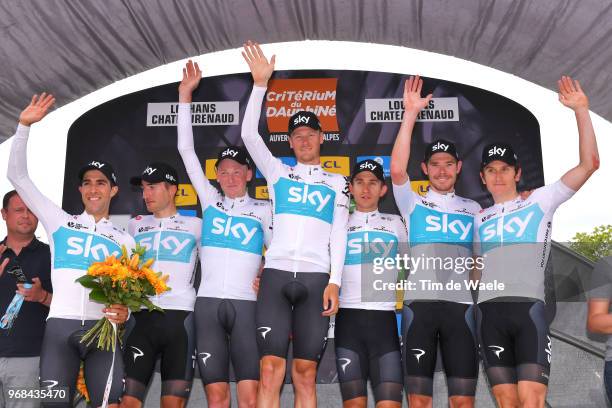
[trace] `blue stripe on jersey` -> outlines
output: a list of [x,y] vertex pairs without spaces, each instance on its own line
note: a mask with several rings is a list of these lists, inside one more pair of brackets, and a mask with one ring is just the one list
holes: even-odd
[[465,214],[448,213],[439,211],[419,205],[416,206],[410,217],[410,242],[413,247],[420,244],[441,243],[457,244],[471,249],[473,237],[473,225],[474,221],[473,216]]
[[234,249],[240,251],[261,255],[263,248],[263,230],[260,222],[254,218],[235,216],[230,216],[219,210],[209,205],[204,212],[202,227],[202,232],[201,245],[205,246]]
[[328,186],[302,183],[285,178],[281,178],[274,184],[275,198],[275,214],[292,214],[316,218],[325,222],[331,225],[333,219],[335,195],[335,191]]
[[536,243],[538,230],[544,214],[538,203],[534,203],[526,208],[488,220],[479,227],[479,233],[482,253],[486,252],[496,247],[508,244],[529,243]]
[[373,263],[375,258],[395,258],[398,248],[398,239],[394,234],[377,231],[361,231],[359,232],[349,233],[347,237],[347,245],[344,265],[352,265]]
[[[146,248],[144,259],[147,260],[151,258],[161,261],[165,261],[185,263],[190,263],[192,252],[196,244],[196,239],[192,234],[176,231],[162,231],[160,232],[154,231],[135,235],[134,238],[138,244]],[[159,243],[156,242],[157,235],[159,235]],[[156,246],[160,250],[156,251]]]
[[70,229],[62,226],[53,233],[54,249],[54,268],[65,268],[86,270],[93,262],[104,261],[106,257],[112,255],[119,256],[121,253],[121,247],[113,241],[102,236]]

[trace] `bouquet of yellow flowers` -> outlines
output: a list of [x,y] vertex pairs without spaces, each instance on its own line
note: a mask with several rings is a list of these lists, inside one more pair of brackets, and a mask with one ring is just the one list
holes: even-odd
[[[86,275],[80,277],[76,281],[86,288],[91,289],[89,300],[104,304],[108,307],[112,304],[124,304],[133,312],[139,311],[143,305],[150,311],[155,310],[164,311],[149,301],[149,296],[158,295],[171,289],[166,284],[168,276],[150,269],[154,259],[142,261],[146,248],[137,245],[132,255],[128,256],[127,249],[122,245],[122,255],[118,259],[113,255],[108,257],[102,262],[95,262],[90,265]],[[97,339],[97,345],[98,349],[115,351],[115,329],[112,324],[107,318],[103,316],[80,340],[88,345]]]

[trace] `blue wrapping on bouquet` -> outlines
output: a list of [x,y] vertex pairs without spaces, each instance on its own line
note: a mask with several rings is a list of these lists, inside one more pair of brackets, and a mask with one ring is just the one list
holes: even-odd
[[[0,329],[10,330],[13,324],[17,317],[23,303],[24,297],[17,292],[11,302],[7,308],[6,312],[0,320]],[[29,289],[33,286],[28,283],[24,283],[24,288]]]

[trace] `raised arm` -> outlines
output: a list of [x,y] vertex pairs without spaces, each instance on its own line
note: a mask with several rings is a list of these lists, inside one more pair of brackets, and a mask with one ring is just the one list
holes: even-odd
[[259,170],[269,182],[275,182],[271,179],[278,168],[282,166],[281,162],[272,155],[258,131],[258,127],[263,99],[265,95],[268,81],[274,70],[275,58],[274,54],[268,62],[259,45],[248,41],[244,46],[242,54],[251,71],[254,82],[254,84],[245,112],[242,125],[241,135],[247,149]]
[[9,159],[7,173],[7,177],[29,209],[39,218],[49,233],[52,233],[52,223],[64,214],[63,210],[39,191],[30,178],[27,169],[27,144],[30,130],[30,126],[38,122],[44,118],[51,107],[55,102],[55,98],[49,94],[43,93],[40,95],[34,95],[29,105],[20,114],[17,131],[13,138]]
[[579,190],[590,177],[599,167],[600,162],[595,135],[589,112],[589,106],[588,99],[581,87],[579,82],[567,76],[563,76],[558,82],[559,94],[559,100],[564,106],[568,107],[574,111],[578,128],[579,138],[579,161],[578,165],[570,170],[562,176],[561,181],[568,187],[575,191]]
[[218,193],[215,187],[211,185],[205,175],[200,162],[195,152],[193,132],[191,120],[191,111],[192,93],[198,86],[201,80],[202,72],[197,64],[189,60],[183,70],[183,77],[179,87],[179,106],[177,130],[178,137],[177,138],[178,149],[183,162],[192,184],[197,193],[204,208]]
[[398,185],[402,185],[409,181],[407,170],[410,153],[411,140],[418,113],[427,106],[432,97],[431,93],[424,98],[420,97],[423,83],[419,76],[414,77],[410,76],[405,82],[403,97],[404,107],[404,114],[400,128],[393,147],[391,158],[391,176],[393,184]]

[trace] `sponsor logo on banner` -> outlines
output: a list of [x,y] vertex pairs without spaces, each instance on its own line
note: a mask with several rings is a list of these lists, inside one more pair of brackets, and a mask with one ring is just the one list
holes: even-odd
[[[191,119],[193,126],[235,125],[239,125],[239,101],[218,101],[216,102],[195,102],[191,104]],[[176,126],[178,121],[178,103],[147,103],[147,127],[166,126]]]
[[[369,123],[372,122],[401,122],[404,114],[404,107],[402,99],[365,99],[365,121]],[[436,122],[459,121],[458,97],[447,97],[445,98],[432,98],[427,106],[417,115],[417,122]]]
[[205,163],[205,174],[208,180],[216,180],[217,178],[217,174],[215,165],[216,165],[217,160],[216,158],[214,159],[207,159]]
[[411,181],[411,187],[413,191],[422,196],[425,196],[427,192],[429,184],[429,180],[422,180],[420,181]]
[[148,259],[153,258],[162,261],[168,261],[184,263],[189,263],[196,243],[195,237],[191,234],[174,231],[170,231],[154,232],[156,231],[135,235],[135,240],[138,244],[146,249],[144,259]]
[[356,159],[357,163],[366,160],[371,160],[375,161],[380,164],[383,168],[383,172],[385,177],[390,177],[390,156],[358,156]]
[[287,134],[289,118],[298,111],[310,111],[315,113],[319,119],[324,133],[325,141],[340,141],[340,137],[336,109],[336,92],[337,78],[312,78],[310,79],[274,79],[269,81],[265,104],[267,122],[270,135],[270,142],[285,142],[289,139]]
[[[297,164],[297,160],[294,156],[291,156],[287,157],[278,157],[278,159],[280,159],[283,164],[290,166],[294,166]],[[262,174],[259,170],[260,169],[256,169],[256,178],[264,178]]]
[[320,161],[322,168],[327,172],[340,174],[344,176],[350,176],[350,162],[349,157],[343,156],[321,156]]
[[191,184],[179,184],[175,198],[175,205],[179,207],[184,206],[188,206],[197,205],[197,194],[195,190]]
[[240,251],[261,255],[263,246],[263,230],[259,221],[248,217],[230,216],[219,210],[213,207],[208,207],[205,211],[203,217],[201,245],[204,246],[224,248],[229,248]]
[[255,198],[260,199],[269,199],[268,187],[266,186],[259,186],[255,188]]

